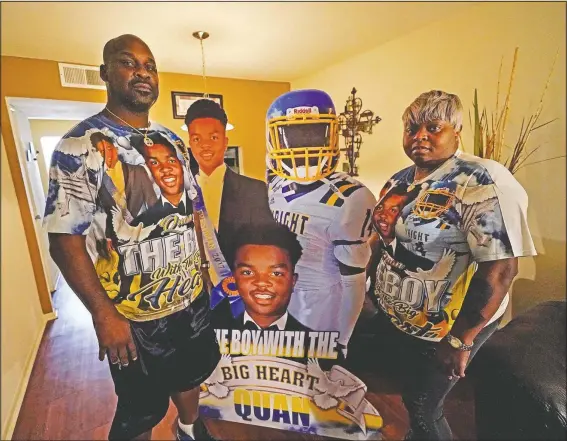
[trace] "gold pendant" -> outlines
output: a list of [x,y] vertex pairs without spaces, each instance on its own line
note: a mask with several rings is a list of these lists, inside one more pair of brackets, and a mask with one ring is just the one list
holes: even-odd
[[144,144],[149,147],[153,146],[154,144],[154,142],[149,138],[145,136],[144,139]]

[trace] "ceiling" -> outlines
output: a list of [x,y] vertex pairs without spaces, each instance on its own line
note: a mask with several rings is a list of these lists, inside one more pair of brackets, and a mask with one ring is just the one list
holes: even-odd
[[432,21],[443,19],[472,7],[470,3],[444,2],[374,2],[370,3],[362,2],[181,2],[2,2],[1,27],[1,55],[54,60],[62,62],[96,65],[100,64],[104,42],[123,33],[133,33],[146,41],[157,59],[159,71],[195,74],[201,74],[201,55],[199,42],[190,35],[197,30],[207,30],[212,36],[204,42],[207,74],[212,76],[275,81],[291,81],[384,43],[418,28],[431,25]]
[[10,107],[21,111],[30,119],[70,120],[76,120],[80,121],[95,114],[100,112],[104,107],[106,103],[83,102],[29,98],[8,98],[7,100]]

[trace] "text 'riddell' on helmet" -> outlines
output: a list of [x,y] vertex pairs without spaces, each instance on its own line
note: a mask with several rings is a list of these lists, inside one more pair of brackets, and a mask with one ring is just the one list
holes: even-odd
[[310,89],[292,91],[284,94],[277,98],[269,107],[266,118],[267,130],[267,165],[271,173],[290,180],[302,183],[313,182],[328,176],[336,170],[340,154],[338,143],[338,122],[334,104],[328,93],[318,90]]

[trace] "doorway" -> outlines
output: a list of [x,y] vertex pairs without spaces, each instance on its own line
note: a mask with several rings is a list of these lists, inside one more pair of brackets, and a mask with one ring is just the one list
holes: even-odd
[[53,142],[59,139],[78,122],[101,111],[104,107],[104,103],[97,103],[27,98],[7,97],[6,100],[18,155],[18,159],[25,186],[31,213],[34,218],[35,231],[45,275],[49,289],[52,293],[57,290],[61,279],[59,270],[51,258],[49,252],[49,246],[47,234],[43,227],[43,218],[48,184],[50,153],[52,154]]

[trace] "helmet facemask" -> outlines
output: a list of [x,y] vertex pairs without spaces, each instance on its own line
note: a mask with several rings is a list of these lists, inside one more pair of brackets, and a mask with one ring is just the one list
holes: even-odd
[[295,114],[273,118],[268,121],[268,165],[273,174],[298,182],[313,182],[328,176],[336,170],[339,157],[337,117],[333,114]]
[[413,210],[416,215],[423,219],[431,219],[436,218],[447,211],[450,208],[454,198],[454,194],[449,189],[443,188],[433,189],[428,190],[419,197]]

